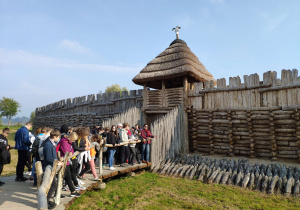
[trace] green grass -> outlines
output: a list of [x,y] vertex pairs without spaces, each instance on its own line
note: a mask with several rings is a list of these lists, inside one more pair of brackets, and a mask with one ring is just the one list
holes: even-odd
[[179,179],[175,178],[163,177],[153,173],[146,172],[134,177],[126,177],[110,181],[106,183],[106,189],[99,191],[91,191],[86,193],[75,201],[69,209],[71,210],[80,209],[216,209],[300,209],[300,203],[299,198],[268,195],[258,192],[238,187],[223,185],[209,185],[193,180]]

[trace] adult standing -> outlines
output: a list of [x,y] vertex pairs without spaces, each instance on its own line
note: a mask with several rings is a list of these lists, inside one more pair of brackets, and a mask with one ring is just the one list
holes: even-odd
[[149,164],[149,159],[150,149],[151,139],[155,137],[153,136],[148,128],[148,125],[146,124],[144,124],[143,129],[141,132],[141,135],[143,139],[143,143],[142,156],[142,162],[145,163]]
[[[129,158],[130,152],[127,144],[124,145],[120,146],[120,166],[124,166],[123,167],[127,165],[127,161]],[[120,143],[128,143],[129,141],[128,137],[129,125],[128,123],[124,123],[122,128],[119,134],[120,139]]]
[[28,180],[28,179],[24,177],[23,172],[24,174],[24,168],[27,161],[28,160],[27,153],[29,150],[29,146],[31,146],[31,143],[29,137],[29,129],[30,131],[32,127],[32,123],[30,122],[28,122],[16,132],[15,139],[15,149],[18,150],[18,161],[16,169],[16,177],[15,181],[24,181]]
[[111,170],[115,170],[115,168],[113,166],[114,155],[116,151],[116,149],[115,145],[119,143],[119,140],[117,138],[116,126],[114,125],[112,125],[110,132],[107,133],[107,137],[106,142],[107,144],[111,144],[114,146],[112,147],[108,147],[108,156],[109,156],[108,160],[109,164],[109,169]]

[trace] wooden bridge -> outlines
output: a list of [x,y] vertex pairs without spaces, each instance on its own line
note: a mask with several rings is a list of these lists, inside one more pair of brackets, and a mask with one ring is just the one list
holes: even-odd
[[[37,187],[33,187],[33,182],[15,182],[15,175],[7,177],[1,177],[1,181],[5,182],[6,184],[0,187],[0,209],[3,210],[9,209],[20,210],[26,210],[37,209],[38,205],[37,192]],[[133,166],[122,167],[118,166],[114,166],[116,169],[113,171],[109,170],[108,167],[104,167],[103,170],[102,176],[98,176],[104,180],[117,176],[127,174],[127,173],[139,170],[144,169],[150,168],[151,164],[149,165],[142,163],[141,164],[137,164]],[[74,202],[76,198],[70,196],[70,192],[62,191],[62,194],[65,195],[65,198],[61,199],[61,204],[54,209],[62,210],[67,208]],[[98,186],[98,181],[93,181],[93,175],[87,172],[86,177],[89,180],[81,180],[86,184],[82,185],[87,188],[85,191],[80,191],[83,193],[88,190],[92,190],[94,188]]]

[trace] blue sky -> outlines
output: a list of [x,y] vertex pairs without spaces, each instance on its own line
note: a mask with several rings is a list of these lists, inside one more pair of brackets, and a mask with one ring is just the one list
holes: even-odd
[[262,77],[263,73],[270,70],[279,72],[283,69],[300,69],[300,1],[296,0],[279,1],[275,0],[191,0],[187,1],[169,0],[136,1],[66,0],[57,1],[27,0],[0,0],[0,71],[1,75],[0,92],[0,97],[9,97],[21,102],[21,111],[17,116],[27,116],[38,107],[64,99],[91,94],[95,94],[104,90],[109,85],[117,83],[130,89],[142,88],[134,84],[131,80],[146,64],[167,48],[175,38],[175,33],[170,30],[177,25],[181,27],[180,38],[186,41],[188,45],[198,58],[213,75],[215,79],[234,76],[242,76],[257,73]]

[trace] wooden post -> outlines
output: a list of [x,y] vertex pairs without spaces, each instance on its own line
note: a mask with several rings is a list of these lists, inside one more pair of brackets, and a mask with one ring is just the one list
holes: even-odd
[[143,108],[147,108],[147,100],[148,102],[147,97],[147,88],[146,84],[142,85],[144,86],[143,91]]
[[165,88],[166,90],[165,85],[165,80],[162,80],[162,92],[161,90],[162,98],[162,107],[167,107],[166,98],[166,92]]
[[103,160],[102,162],[103,154],[103,148],[101,145],[100,149],[99,160],[100,167],[99,165],[99,172],[101,178],[102,176],[103,170],[102,166],[103,168]]
[[61,192],[63,183],[64,175],[67,163],[67,162],[69,159],[69,152],[66,152],[64,156],[63,162],[64,164],[58,173],[58,180],[56,194],[54,201],[55,200],[56,205],[59,205],[60,204]]
[[48,209],[47,196],[48,193],[53,181],[54,177],[56,173],[56,169],[58,161],[56,159],[53,164],[53,167],[49,166],[46,167],[43,179],[43,183],[42,184],[38,190],[38,209]]
[[188,80],[186,76],[185,76],[183,81],[183,85],[184,97],[184,106],[187,106],[188,104]]
[[37,188],[38,190],[41,185],[42,183],[43,174],[42,165],[41,161],[37,161],[35,164],[36,171],[37,181]]

